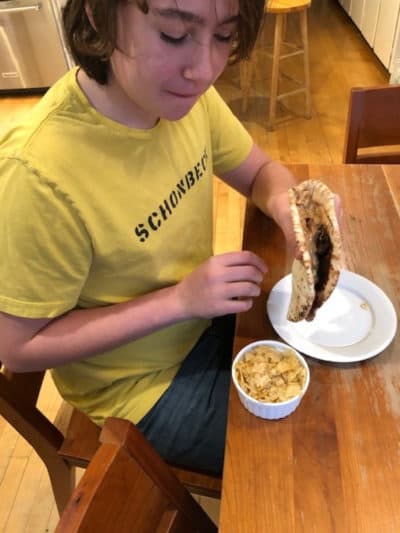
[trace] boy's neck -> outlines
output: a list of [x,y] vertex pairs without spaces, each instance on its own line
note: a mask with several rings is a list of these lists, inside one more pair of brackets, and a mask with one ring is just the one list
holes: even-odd
[[99,112],[108,118],[131,128],[144,129],[151,129],[159,122],[157,117],[150,117],[136,105],[133,101],[129,99],[117,85],[111,81],[105,85],[100,84],[86,74],[83,69],[79,69],[77,76],[77,80],[79,85],[93,107]]

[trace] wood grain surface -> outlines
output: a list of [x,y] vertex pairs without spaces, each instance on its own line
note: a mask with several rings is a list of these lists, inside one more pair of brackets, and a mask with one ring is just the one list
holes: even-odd
[[[323,362],[307,357],[311,373],[310,386],[299,408],[287,418],[277,421],[262,420],[247,412],[241,404],[235,390],[231,390],[220,522],[220,532],[318,533],[391,532],[400,531],[400,342],[398,332],[389,347],[376,357],[363,362],[344,365]],[[347,268],[366,277],[383,289],[392,301],[398,315],[400,307],[400,245],[399,192],[400,166],[291,165],[293,172],[301,179],[314,178],[321,179],[342,198],[345,214],[343,224],[343,242]],[[235,353],[249,342],[259,339],[278,339],[266,315],[265,309],[267,296],[275,283],[290,271],[291,264],[280,229],[250,204],[246,212],[244,248],[252,250],[264,258],[269,266],[262,293],[251,311],[238,317]]]
[[[268,98],[270,87],[271,61],[267,53],[272,45],[275,15],[267,13],[256,51],[253,56],[254,75],[247,112],[242,112],[242,94],[239,81],[239,64],[227,68],[216,83],[217,89],[256,141],[270,156],[283,162],[340,163],[342,159],[349,94],[352,86],[374,86],[388,83],[389,75],[337,0],[313,0],[308,13],[308,20],[312,101],[312,118],[308,120],[295,114],[304,110],[304,95],[294,96],[278,109],[278,118],[282,121],[274,132],[267,129]],[[34,533],[53,532],[57,523],[58,515],[47,472],[42,462],[27,443],[0,417],[0,531],[6,533]],[[215,254],[241,249],[243,215],[245,207],[243,198],[216,178],[215,187]],[[0,135],[25,116],[39,98],[31,96],[8,97],[0,95]],[[39,402],[49,419],[53,420],[61,404],[61,399],[49,375],[47,375]],[[288,72],[301,79],[302,62],[296,58],[286,59]],[[287,40],[297,40],[297,15],[288,16]],[[217,520],[219,512],[219,500],[207,499],[207,508]],[[286,90],[291,80],[281,80]],[[266,523],[259,531],[271,531]],[[78,478],[84,472],[79,469]],[[285,118],[289,111],[292,116]]]

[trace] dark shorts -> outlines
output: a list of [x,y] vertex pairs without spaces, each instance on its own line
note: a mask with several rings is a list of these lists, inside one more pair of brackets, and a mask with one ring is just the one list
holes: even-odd
[[214,319],[211,326],[206,330],[184,361],[179,371],[168,389],[137,426],[167,462],[189,468],[217,474],[222,474],[226,430],[228,399],[230,383],[234,326],[234,315]]

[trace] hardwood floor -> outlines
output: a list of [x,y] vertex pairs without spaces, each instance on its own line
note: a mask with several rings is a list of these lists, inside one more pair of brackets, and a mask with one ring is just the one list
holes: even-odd
[[[376,58],[353,24],[335,0],[314,0],[309,13],[309,32],[312,98],[312,118],[307,120],[299,116],[284,121],[273,131],[266,130],[270,61],[262,50],[270,43],[273,26],[273,17],[267,17],[260,41],[260,47],[254,55],[254,82],[250,96],[248,109],[244,114],[241,110],[241,95],[238,66],[228,67],[217,84],[218,89],[257,142],[273,157],[285,162],[310,162],[319,163],[340,162],[342,158],[346,116],[350,88],[354,86],[370,86],[388,83],[389,75]],[[0,532],[12,533],[53,531],[58,518],[46,471],[40,461],[23,439],[16,434],[0,416]],[[244,200],[216,178],[215,195],[215,249],[217,253],[240,248]],[[14,122],[23,117],[36,101],[38,97],[0,97],[0,135]],[[60,398],[51,381],[47,379],[40,401],[49,418],[54,418],[60,403]],[[299,115],[304,105],[301,97],[296,97],[287,102],[288,108]],[[287,70],[301,75],[301,67],[292,59],[287,62]],[[288,33],[291,38],[295,33],[294,21],[288,20]],[[215,517],[219,512],[214,503],[205,505]],[[282,117],[286,111],[280,108],[278,116]]]

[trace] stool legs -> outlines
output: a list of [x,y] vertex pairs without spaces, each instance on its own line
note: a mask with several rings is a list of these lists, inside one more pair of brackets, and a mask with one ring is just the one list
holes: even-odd
[[277,14],[276,16],[274,36],[273,54],[272,63],[272,70],[270,94],[269,117],[269,128],[273,130],[276,116],[276,108],[279,79],[279,67],[281,52],[283,30],[285,25],[285,14]]
[[308,11],[304,10],[299,13],[300,21],[300,25],[302,44],[304,51],[303,60],[304,58],[304,76],[305,78],[304,83],[305,87],[306,107],[306,118],[311,118],[311,105],[310,82],[309,53],[308,40],[307,12]]
[[[273,131],[276,121],[277,102],[282,99],[296,94],[305,92],[305,118],[311,118],[311,103],[310,80],[307,9],[298,10],[301,39],[301,48],[294,43],[286,42],[285,39],[287,16],[287,12],[275,13],[274,44],[273,43],[271,81],[269,103],[268,128]],[[282,59],[302,55],[304,70],[304,83],[293,79],[300,87],[296,89],[285,92],[279,92],[280,70],[280,64]],[[247,111],[248,102],[248,98],[251,86],[253,63],[252,61],[242,61],[240,65],[240,83],[242,91],[242,112]],[[282,54],[282,49],[283,45],[292,50],[287,53]]]

